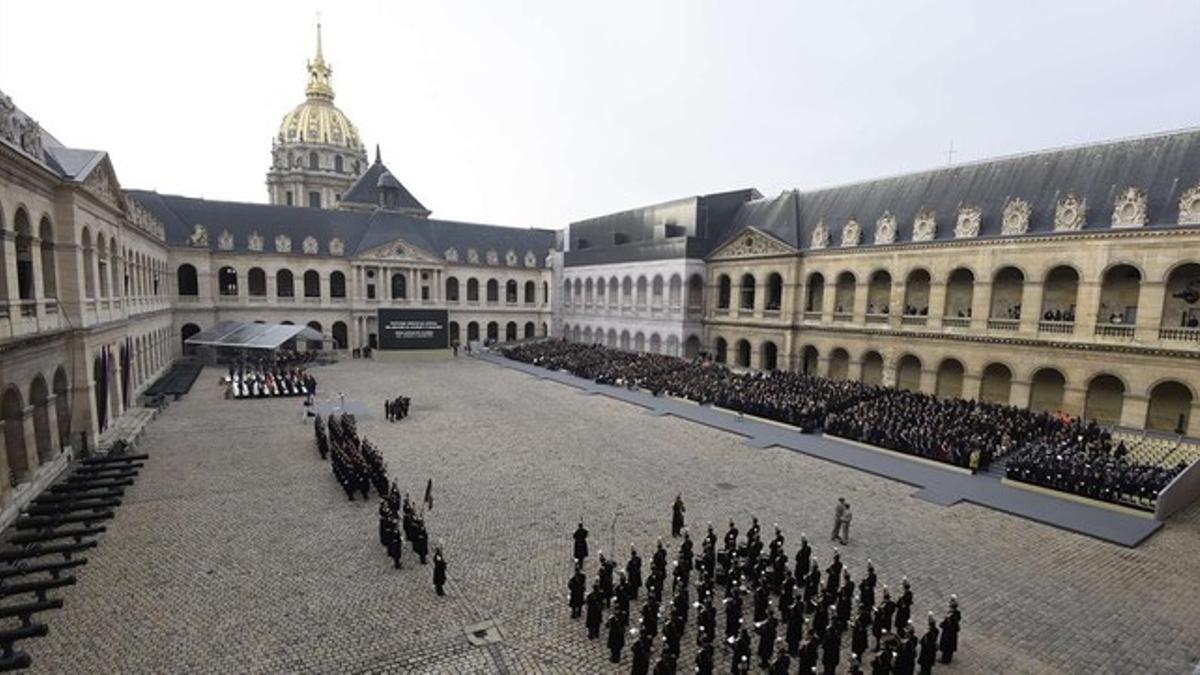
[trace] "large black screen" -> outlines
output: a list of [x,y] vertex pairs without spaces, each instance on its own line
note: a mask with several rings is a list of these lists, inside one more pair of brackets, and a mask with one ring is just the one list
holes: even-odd
[[379,346],[380,350],[409,350],[444,349],[448,347],[448,310],[420,309],[378,309],[378,324]]

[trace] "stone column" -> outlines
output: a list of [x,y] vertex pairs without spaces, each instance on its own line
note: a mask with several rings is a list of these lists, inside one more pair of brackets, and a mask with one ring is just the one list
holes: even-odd
[[937,383],[937,370],[931,370],[924,367],[924,362],[922,362],[922,367],[919,371],[920,373],[917,391],[933,395],[936,395]]
[[16,306],[19,301],[19,294],[16,255],[15,238],[11,230],[0,230],[0,253],[3,257],[3,272],[5,276],[5,296],[0,301],[6,302],[10,308],[10,315],[20,316]]
[[943,319],[946,309],[948,285],[945,281],[935,281],[931,280],[929,285],[928,308],[928,318],[927,325],[931,328],[940,329],[943,325]]
[[1147,416],[1149,404],[1148,397],[1128,391],[1126,391],[1124,397],[1120,420],[1120,425],[1135,428],[1143,428],[1145,424]]
[[852,323],[865,323],[865,318],[869,297],[869,284],[860,282],[856,282],[853,307],[852,308]]
[[893,279],[892,283],[889,289],[888,304],[888,324],[893,330],[898,329],[901,325],[901,321],[904,311],[904,299],[906,287],[899,279]]
[[1163,309],[1166,293],[1166,287],[1163,282],[1155,281],[1143,281],[1139,289],[1135,335],[1136,341],[1144,343],[1158,341],[1158,332],[1161,326]]
[[1027,335],[1036,334],[1041,316],[1044,293],[1044,284],[1040,281],[1025,281],[1021,304],[1021,317],[1019,327],[1019,333]]
[[992,284],[988,281],[982,281],[976,280],[974,284],[972,300],[972,311],[971,330],[985,330],[987,325],[987,321],[990,316],[990,310],[992,297]]
[[39,464],[36,431],[33,416],[33,405],[25,407],[22,411],[22,416],[21,420],[23,428],[24,434],[26,465],[27,468],[25,478],[26,480],[30,479],[37,468]]
[[[12,488],[8,479],[9,473],[9,469],[7,461],[6,453],[0,453],[0,505],[7,505],[12,492]],[[0,439],[6,438],[7,421],[0,418]]]
[[33,298],[35,302],[35,314],[39,315],[43,314],[43,309],[40,302],[45,299],[45,293],[43,275],[43,263],[41,253],[41,240],[37,237],[31,237],[30,242],[30,255],[32,263]]
[[890,387],[895,387],[897,382],[897,375],[898,361],[890,362],[887,353],[881,351],[881,384]]
[[822,323],[831,323],[834,310],[834,306],[836,299],[836,282],[831,283],[827,280],[823,289],[821,319]]
[[961,397],[965,399],[978,400],[981,394],[982,378],[982,373],[976,374],[964,372],[963,376]]
[[1032,383],[1027,381],[1012,379],[1010,383],[1009,404],[1016,406],[1025,408],[1029,407]]
[[57,456],[62,450],[59,436],[56,401],[58,396],[52,393],[47,396],[45,404],[47,408],[47,421],[51,447],[53,451],[53,456]]
[[1068,414],[1074,416],[1082,416],[1084,410],[1086,398],[1086,388],[1074,386],[1068,383],[1064,388],[1064,392],[1062,404],[1062,410]]
[[1076,336],[1089,340],[1093,339],[1097,323],[1101,285],[1098,281],[1092,281],[1080,279],[1078,286],[1075,318]]

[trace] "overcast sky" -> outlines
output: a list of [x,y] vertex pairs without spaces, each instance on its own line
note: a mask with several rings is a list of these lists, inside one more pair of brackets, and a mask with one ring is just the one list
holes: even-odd
[[218,199],[265,201],[270,142],[284,114],[303,100],[306,61],[314,52],[316,15],[321,11],[326,58],[332,65],[336,102],[357,126],[370,154],[377,142],[390,169],[437,217],[520,226],[560,227],[573,220],[695,194],[751,186],[769,195],[791,187],[805,189],[944,165],[952,141],[954,162],[1200,125],[1200,1],[1076,2],[701,2],[697,0],[339,2],[40,2],[0,0],[0,88],[68,146],[108,150],[123,186]]

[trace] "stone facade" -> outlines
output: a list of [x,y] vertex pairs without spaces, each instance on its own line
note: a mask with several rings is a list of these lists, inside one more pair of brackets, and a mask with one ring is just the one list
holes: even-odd
[[469,341],[521,339],[549,334],[551,319],[551,268],[500,267],[451,263],[408,245],[401,254],[391,245],[386,250],[349,258],[315,257],[301,253],[256,255],[246,253],[194,250],[178,247],[170,248],[170,265],[196,280],[195,293],[181,292],[176,279],[174,300],[176,335],[189,335],[222,319],[310,325],[334,340],[334,348],[341,350],[377,345],[377,310],[393,306],[448,310],[451,341],[464,345]]
[[[92,447],[115,419],[136,404],[138,395],[171,361],[174,356],[168,255],[161,222],[126,200],[107,155],[98,151],[78,173],[67,174],[53,160],[62,147],[45,141],[23,146],[6,138],[0,140],[0,424],[6,449],[0,460],[0,523],[5,523],[64,467],[69,456],[85,442]],[[4,115],[18,114],[7,106]]]
[[704,265],[702,260],[669,259],[616,265],[593,265],[567,268],[562,275],[561,310],[562,334],[574,340],[642,351],[692,357],[699,353],[702,336]]
[[[708,263],[705,346],[717,359],[739,367],[793,369],[836,378],[860,379],[944,395],[977,398],[1085,416],[1131,427],[1175,432],[1182,417],[1186,433],[1200,436],[1200,328],[1190,326],[1200,309],[1186,300],[1186,291],[1200,283],[1200,231],[1174,230],[1107,231],[1007,241],[948,241],[858,250],[832,249]],[[773,279],[777,279],[780,310],[767,310]]]

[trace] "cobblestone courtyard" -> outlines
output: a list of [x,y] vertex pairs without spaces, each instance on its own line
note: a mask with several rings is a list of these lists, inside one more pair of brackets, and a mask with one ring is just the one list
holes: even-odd
[[[206,369],[187,398],[170,406],[147,431],[141,449],[152,456],[73,588],[64,590],[65,610],[46,616],[51,635],[26,644],[38,673],[421,672],[628,672],[628,648],[619,668],[610,668],[603,643],[587,641],[582,623],[571,622],[565,602],[573,528],[582,517],[591,531],[592,552],[617,545],[620,561],[633,541],[648,561],[655,537],[669,535],[670,501],[682,490],[693,536],[711,519],[721,535],[732,516],[743,531],[754,513],[767,533],[780,522],[793,553],[802,530],[808,532],[823,568],[831,558],[826,534],[835,499],[845,495],[856,513],[851,543],[841,553],[856,581],[870,557],[884,583],[895,589],[907,574],[915,591],[914,623],[930,609],[940,616],[949,593],[958,593],[965,619],[955,664],[935,673],[1191,673],[1200,655],[1200,506],[1194,505],[1136,550],[1128,550],[965,504],[946,509],[908,496],[914,489],[792,452],[748,449],[737,437],[677,419],[645,415],[639,408],[462,357],[454,362],[401,364],[356,361],[315,369],[323,398],[361,399],[374,414],[358,425],[387,455],[390,471],[417,500],[432,476],[435,508],[427,517],[431,538],[443,542],[449,564],[448,598],[435,597],[428,568],[406,553],[404,571],[393,570],[378,541],[376,501],[348,503],[317,450],[296,399],[240,401],[223,400],[214,369]],[[504,642],[486,647],[469,646],[462,627],[491,618],[500,624]],[[394,425],[381,419],[383,396],[411,395],[412,417]]]

